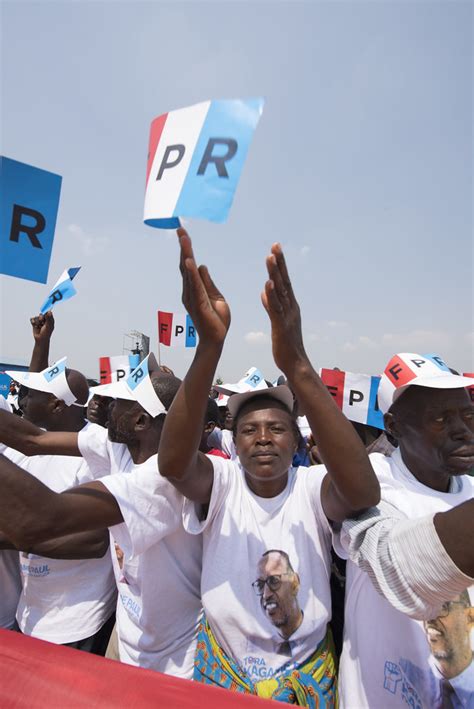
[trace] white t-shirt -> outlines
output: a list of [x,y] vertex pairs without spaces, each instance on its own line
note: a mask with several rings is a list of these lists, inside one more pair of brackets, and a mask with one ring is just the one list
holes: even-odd
[[208,445],[212,448],[216,448],[222,450],[229,458],[233,460],[237,458],[237,456],[232,430],[215,428],[208,437]]
[[[246,483],[243,470],[238,462],[210,456],[215,471],[211,500],[206,521],[200,522],[200,506],[186,500],[184,507],[185,527],[194,534],[203,530],[204,549],[203,554],[202,597],[204,610],[216,639],[227,654],[234,659],[254,682],[269,678],[302,662],[310,656],[325,635],[327,623],[331,616],[331,603],[329,586],[331,531],[321,505],[320,490],[325,471],[323,467],[290,469],[287,487],[275,498],[260,498],[252,493]],[[288,578],[285,585],[271,594],[266,583],[262,597],[255,593],[252,583],[273,574],[261,567],[263,554],[274,549]],[[291,615],[301,623],[298,628],[294,621],[285,629],[276,627],[288,608],[290,580],[295,592],[298,607]],[[281,553],[288,555],[292,570],[300,577],[298,583]]]
[[106,430],[96,425],[79,435],[80,450],[93,469],[102,470],[108,467],[111,474],[100,479],[115,498],[122,512],[124,522],[111,528],[111,536],[123,552],[123,558],[119,565],[113,542],[111,544],[119,596],[117,607],[117,626],[120,659],[127,663],[190,679],[192,675],[198,626],[201,613],[200,587],[202,552],[202,539],[185,533],[182,522],[183,498],[158,471],[157,454],[141,464],[134,464],[126,445],[109,442]]
[[[0,587],[1,591],[0,604],[0,628],[10,629],[14,624],[18,601],[22,588],[19,563],[18,552],[11,550],[0,551]],[[11,407],[2,395],[0,395],[0,408],[5,410],[11,412]],[[5,445],[0,443],[0,454],[2,454],[8,449]]]
[[[368,575],[353,563],[348,561],[347,569],[344,648],[341,660],[339,680],[340,706],[346,709],[404,709],[408,706],[414,709],[442,709],[442,677],[439,672],[434,654],[446,653],[449,642],[454,642],[449,623],[440,617],[424,624],[397,610],[375,590]],[[382,500],[390,502],[410,519],[420,518],[435,512],[444,512],[474,496],[474,480],[468,476],[455,478],[457,492],[442,493],[423,485],[414,478],[404,463],[398,449],[389,457],[374,453],[370,458],[381,485]],[[450,690],[456,692],[448,706],[474,708],[474,666],[472,662],[459,676],[450,680]],[[458,630],[466,643],[472,642],[471,632],[467,624]],[[468,592],[474,605],[473,587]],[[433,655],[428,639],[433,639]]]
[[18,552],[14,550],[2,550],[0,553],[0,587],[1,591],[0,602],[0,628],[4,628],[9,629],[13,627],[22,586]]
[[[20,552],[20,560],[23,588],[18,604],[17,621],[23,633],[58,644],[74,642],[87,638],[97,632],[114,612],[116,601],[116,592],[110,556],[108,552],[100,559],[70,560],[55,559]],[[50,455],[26,457],[17,451],[6,449],[5,455],[54,491],[58,493],[85,482],[95,479],[93,471],[89,469],[84,459],[77,457]]]

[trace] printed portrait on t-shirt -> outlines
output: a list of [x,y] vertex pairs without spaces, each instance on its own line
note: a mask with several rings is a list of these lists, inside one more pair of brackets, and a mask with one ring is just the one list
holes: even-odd
[[303,618],[303,614],[298,601],[298,593],[300,586],[300,580],[298,574],[294,571],[287,553],[281,550],[267,550],[258,561],[257,568],[257,577],[252,586],[260,599],[260,606],[266,617],[278,631],[283,641],[288,641],[301,624]]
[[385,668],[385,688],[394,693],[399,689],[406,694],[410,694],[414,702],[413,706],[422,709],[454,709],[458,707],[474,707],[474,674],[473,651],[474,610],[468,589],[452,599],[442,604],[440,614],[432,619],[423,621],[422,625],[429,652],[428,664],[424,667],[419,667],[406,658],[401,658],[399,663],[387,662]]

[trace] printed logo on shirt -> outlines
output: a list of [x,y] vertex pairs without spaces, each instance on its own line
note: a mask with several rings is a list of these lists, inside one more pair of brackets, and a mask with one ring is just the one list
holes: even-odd
[[269,679],[278,674],[290,671],[294,668],[294,663],[288,662],[277,669],[267,666],[264,658],[256,655],[249,655],[244,658],[244,664],[242,668],[250,679],[255,682],[260,680]]
[[252,680],[257,681],[270,678],[279,673],[291,670],[294,666],[291,637],[301,625],[303,618],[303,612],[299,604],[298,593],[300,586],[300,579],[293,567],[287,552],[277,549],[269,549],[263,553],[257,563],[255,581],[252,582],[252,588],[258,599],[261,613],[270,624],[269,629],[272,635],[266,638],[259,637],[247,638],[247,654],[243,659],[243,669]]
[[384,669],[384,688],[393,695],[399,694],[408,705],[414,709],[437,709],[443,707],[472,706],[474,701],[474,670],[471,631],[474,626],[474,611],[467,589],[453,599],[442,603],[439,615],[431,620],[423,621],[422,625],[430,652],[429,661],[424,667],[420,667],[407,658],[400,658],[398,662],[386,661]]
[[139,603],[132,597],[120,591],[119,595],[123,606],[129,615],[133,616],[138,621],[141,615],[142,609]]
[[288,555],[284,550],[271,549],[264,552],[257,564],[257,578],[252,584],[253,589],[260,601],[260,606],[265,616],[278,631],[278,640],[279,644],[289,645],[289,639],[302,623],[303,615],[298,599],[298,593],[300,586],[300,577],[294,570]]
[[31,565],[26,563],[21,563],[21,569],[22,573],[26,576],[38,577],[43,577],[47,576],[51,573],[50,568],[48,564],[44,564],[36,566]]

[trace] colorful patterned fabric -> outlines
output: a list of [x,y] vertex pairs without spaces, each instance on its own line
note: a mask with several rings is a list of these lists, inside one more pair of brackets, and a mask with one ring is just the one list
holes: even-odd
[[199,629],[193,679],[200,683],[217,685],[236,692],[252,694],[290,704],[317,709],[331,709],[337,706],[337,689],[335,653],[331,632],[329,628],[324,639],[320,642],[315,651],[305,662],[294,669],[271,679],[254,682],[247,676],[233,659],[229,658],[218,644],[204,616]]

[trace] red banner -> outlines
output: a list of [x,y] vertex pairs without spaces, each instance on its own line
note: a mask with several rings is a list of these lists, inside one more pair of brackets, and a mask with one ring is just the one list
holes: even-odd
[[5,709],[108,709],[143,709],[163,707],[167,709],[193,709],[203,706],[207,709],[268,708],[268,702],[256,697],[239,694],[220,688],[210,687],[151,671],[137,668],[80,651],[46,642],[11,631],[0,630],[0,708]]

